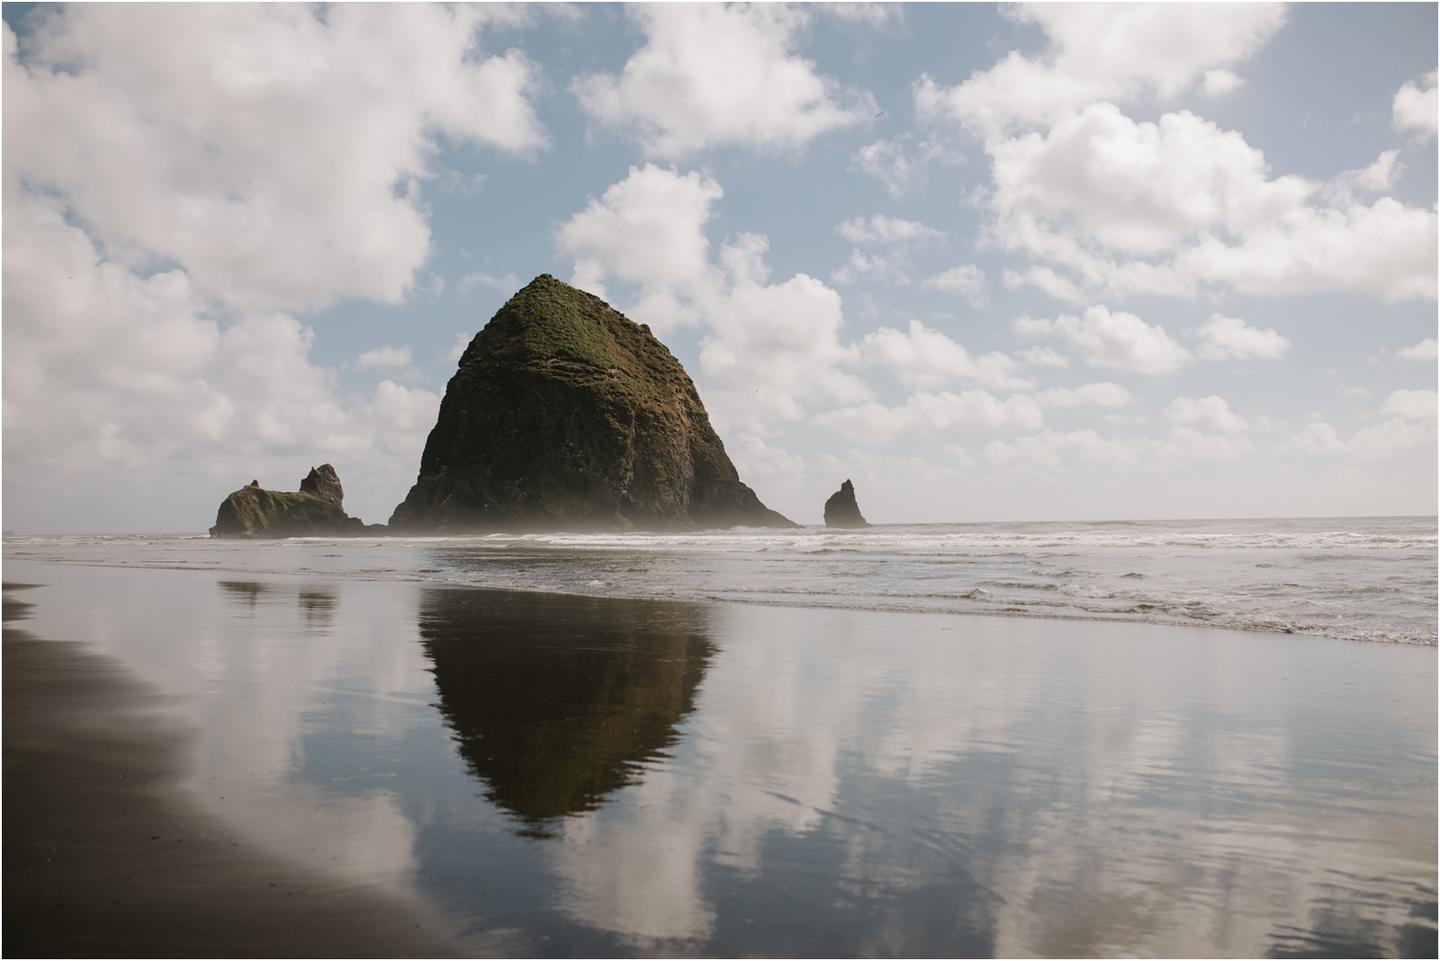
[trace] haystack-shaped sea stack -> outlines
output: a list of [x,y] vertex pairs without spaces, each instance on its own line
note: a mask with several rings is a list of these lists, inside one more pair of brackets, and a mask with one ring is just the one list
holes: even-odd
[[351,535],[367,533],[367,526],[359,519],[346,515],[342,507],[343,489],[335,469],[329,463],[311,470],[301,482],[299,492],[272,491],[261,488],[257,480],[230,494],[220,506],[215,526],[208,531],[212,537],[251,538],[281,538],[285,537]]
[[470,343],[446,389],[437,421],[424,448],[418,479],[389,522],[393,533],[420,533],[515,530],[674,530],[738,526],[796,526],[764,505],[739,476],[712,427],[692,381],[674,356],[646,327],[633,323],[600,299],[543,274],[512,297]]
[[854,488],[850,480],[846,479],[839,490],[829,497],[824,506],[824,520],[827,527],[838,528],[862,528],[870,526],[858,508]]

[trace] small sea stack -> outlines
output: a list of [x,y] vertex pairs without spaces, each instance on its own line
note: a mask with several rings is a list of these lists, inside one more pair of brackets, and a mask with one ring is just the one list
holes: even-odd
[[870,526],[861,513],[857,503],[853,483],[847,478],[838,490],[828,498],[824,506],[824,519],[826,527],[847,529],[864,528]]
[[281,538],[301,536],[360,535],[384,529],[366,525],[358,518],[348,516],[343,509],[343,489],[335,468],[327,463],[318,468],[313,467],[302,481],[298,492],[264,490],[256,480],[227,496],[218,509],[216,524],[208,531],[213,538]]

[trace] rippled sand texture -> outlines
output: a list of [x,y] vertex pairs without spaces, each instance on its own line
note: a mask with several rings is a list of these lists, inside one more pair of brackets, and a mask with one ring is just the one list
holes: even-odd
[[36,637],[83,639],[168,699],[170,719],[183,729],[174,792],[256,857],[286,857],[334,885],[432,912],[454,927],[456,951],[519,954],[1266,956],[1313,954],[1434,956],[1436,944],[1436,678],[1434,649],[1153,625],[664,602],[473,590],[389,581],[123,570],[9,561],[6,576],[48,585],[27,592]]

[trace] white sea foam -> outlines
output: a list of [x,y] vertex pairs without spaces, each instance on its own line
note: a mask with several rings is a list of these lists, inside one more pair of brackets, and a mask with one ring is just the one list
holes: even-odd
[[277,542],[214,541],[189,535],[6,536],[6,555],[78,563],[392,579],[570,593],[888,610],[1145,621],[1433,645],[1436,641],[1436,522],[1434,518],[1327,518],[1321,519],[881,526],[859,531],[746,529],[668,534],[493,534],[462,537],[308,538]]

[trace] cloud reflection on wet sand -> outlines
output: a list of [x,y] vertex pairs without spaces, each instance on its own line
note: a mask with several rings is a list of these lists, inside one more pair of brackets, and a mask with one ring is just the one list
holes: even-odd
[[470,928],[469,948],[514,953],[1157,955],[1278,955],[1309,952],[1434,954],[1435,663],[1432,651],[1192,629],[575,598],[376,583],[68,569],[85,602],[38,612],[63,636],[85,637],[181,700],[198,733],[189,788],[251,841],[347,876],[421,896]]

